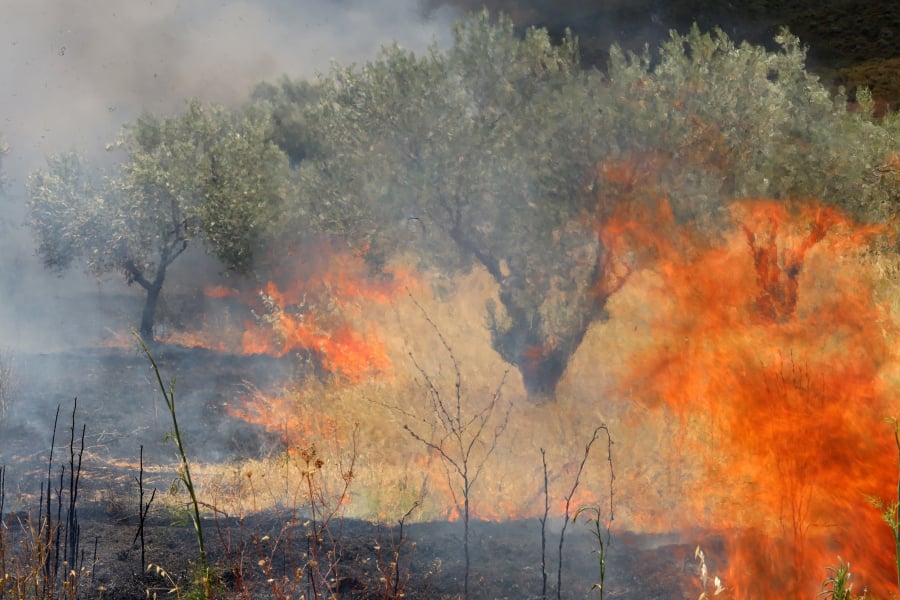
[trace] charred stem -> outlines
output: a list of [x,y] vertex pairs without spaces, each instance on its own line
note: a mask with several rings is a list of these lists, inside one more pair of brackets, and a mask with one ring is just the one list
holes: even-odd
[[136,479],[139,487],[139,504],[138,509],[139,525],[133,541],[132,546],[140,539],[141,559],[140,567],[138,572],[143,572],[147,565],[145,557],[145,526],[150,507],[155,497],[157,489],[154,488],[148,501],[144,503],[145,492],[143,482],[144,469],[143,464],[143,445],[140,446],[139,469],[139,474]]
[[546,450],[543,448],[540,449],[542,459],[543,479],[544,511],[540,519],[541,527],[541,561],[542,587],[541,596],[542,600],[546,600],[547,596],[547,589],[548,577],[546,561],[546,524],[548,520],[550,504],[549,498],[548,469],[546,459]]
[[[54,419],[48,462],[46,483],[41,483],[41,495],[39,503],[38,526],[35,532],[35,538],[39,544],[40,570],[44,573],[40,585],[42,597],[51,598],[62,592],[58,588],[60,584],[70,592],[77,592],[78,578],[84,566],[84,555],[79,556],[80,538],[80,528],[77,515],[77,504],[86,426],[82,427],[79,446],[76,451],[76,427],[77,397],[73,405],[70,435],[68,464],[61,467],[56,492],[56,516],[53,515],[53,461],[58,423],[61,408],[58,404]],[[60,566],[66,567],[63,579],[58,578]],[[63,518],[63,505],[66,513]]]

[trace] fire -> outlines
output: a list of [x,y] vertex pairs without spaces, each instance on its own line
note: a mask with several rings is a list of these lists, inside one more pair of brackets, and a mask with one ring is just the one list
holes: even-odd
[[403,289],[416,286],[415,277],[398,268],[376,277],[369,272],[360,253],[348,251],[329,241],[318,240],[282,257],[272,271],[270,281],[259,287],[246,283],[239,287],[209,286],[202,292],[207,301],[242,305],[245,318],[226,323],[209,322],[194,330],[173,331],[160,337],[163,342],[247,355],[262,354],[278,357],[294,354],[301,354],[314,366],[319,375],[335,376],[353,382],[375,375],[388,376],[390,369],[390,361],[374,327],[367,325],[359,318],[361,306],[367,303],[390,304]]
[[316,393],[314,386],[295,391],[284,390],[270,394],[256,389],[248,393],[236,407],[232,409],[232,414],[248,422],[262,425],[272,432],[278,434],[288,449],[306,448],[318,442],[330,444],[340,441],[342,432],[339,422],[329,415],[313,409],[309,402],[310,396]]
[[241,343],[242,352],[246,354],[267,354],[278,357],[295,352],[310,352],[320,364],[320,368],[325,372],[338,375],[354,381],[371,374],[386,373],[390,365],[383,346],[374,335],[363,333],[333,318],[316,321],[314,316],[290,311],[290,305],[286,304],[284,297],[272,283],[265,289],[271,312],[264,324],[246,321]]
[[[868,497],[890,498],[896,490],[897,451],[883,420],[895,412],[883,374],[894,358],[886,338],[895,331],[889,315],[873,296],[873,277],[860,258],[861,250],[875,230],[857,225],[836,210],[810,201],[793,206],[770,200],[744,200],[730,206],[732,225],[718,244],[703,243],[671,222],[653,245],[658,256],[648,270],[657,275],[640,278],[645,303],[653,307],[647,344],[628,359],[628,368],[618,385],[622,393],[655,410],[660,417],[678,420],[677,450],[669,466],[679,484],[670,493],[685,495],[681,526],[686,529],[696,524],[721,532],[727,543],[729,571],[724,577],[738,598],[811,597],[838,554],[853,561],[855,579],[883,594],[894,582],[893,541],[879,513],[868,505]],[[667,515],[677,526],[680,515]]]
[[[630,339],[620,358],[603,353],[580,359],[612,382],[603,403],[573,392],[543,406],[518,406],[510,415],[509,432],[486,465],[471,501],[471,518],[494,520],[538,517],[544,509],[538,448],[552,448],[550,511],[557,516],[565,512],[564,496],[571,487],[571,457],[580,454],[577,426],[599,419],[616,421],[611,436],[627,445],[628,427],[639,418],[661,444],[639,457],[618,455],[617,523],[650,531],[707,531],[719,541],[728,567],[716,571],[735,598],[814,597],[827,568],[841,556],[852,563],[856,585],[883,595],[894,586],[893,540],[871,498],[891,500],[896,491],[897,451],[885,418],[897,414],[888,376],[898,363],[889,342],[897,330],[890,313],[874,297],[875,276],[861,254],[877,231],[815,201],[742,200],[727,207],[725,228],[712,235],[681,226],[655,178],[666,157],[648,156],[600,165],[599,214],[585,215],[602,247],[603,274],[593,293],[611,301],[609,326]],[[355,468],[354,507],[393,517],[423,498],[422,518],[458,519],[461,499],[445,463],[404,432],[403,421],[422,422],[423,399],[416,370],[399,364],[411,355],[426,361],[435,345],[432,331],[415,320],[402,291],[412,287],[450,341],[469,377],[479,377],[473,398],[489,395],[502,368],[481,323],[481,306],[497,292],[489,277],[466,276],[480,300],[447,310],[415,277],[396,267],[387,277],[373,277],[360,256],[323,241],[284,257],[263,286],[207,289],[209,302],[241,303],[257,317],[235,319],[233,329],[210,326],[169,339],[247,354],[301,355],[316,368],[293,388],[248,394],[233,414],[281,436],[286,448],[317,447],[329,471],[358,424],[365,451]],[[570,502],[570,510],[604,502],[610,492],[603,459],[592,460],[596,469]],[[535,365],[554,350],[550,345],[524,349]],[[401,323],[385,325],[390,309]],[[428,373],[447,373],[429,364]]]

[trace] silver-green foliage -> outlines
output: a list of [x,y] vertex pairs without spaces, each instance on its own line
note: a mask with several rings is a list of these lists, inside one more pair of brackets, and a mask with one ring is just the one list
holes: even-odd
[[[304,199],[295,216],[334,232],[357,237],[376,253],[408,248],[418,253],[424,263],[460,267],[480,262],[500,284],[506,315],[497,315],[496,336],[511,362],[517,362],[516,352],[524,345],[540,345],[542,300],[554,284],[551,269],[562,273],[579,268],[568,254],[568,246],[590,244],[589,231],[575,231],[559,245],[552,241],[553,231],[571,218],[571,208],[544,202],[540,179],[534,174],[552,159],[541,140],[555,127],[551,115],[559,94],[580,76],[574,39],[555,46],[544,30],[531,30],[520,40],[507,19],[495,25],[485,16],[457,25],[454,46],[445,52],[435,48],[421,57],[395,46],[384,49],[379,58],[363,67],[337,68],[324,83],[317,124],[323,148],[323,157],[300,165]],[[517,338],[507,343],[500,338],[512,330]],[[516,326],[499,322],[508,316]]]
[[309,121],[311,114],[308,108],[319,100],[320,94],[320,87],[307,80],[293,80],[283,76],[276,84],[265,82],[258,84],[252,93],[251,100],[259,105],[271,115],[272,125],[272,139],[288,156],[293,165],[298,165],[304,160],[318,154],[320,150],[318,141],[314,136],[314,129]]
[[[868,219],[884,219],[895,211],[896,187],[877,175],[878,166],[897,148],[897,119],[875,121],[864,111],[848,113],[844,96],[833,97],[805,67],[805,53],[797,38],[785,31],[778,36],[779,51],[732,42],[722,32],[675,34],[655,53],[630,54],[613,47],[607,72],[580,70],[574,38],[553,44],[546,31],[532,29],[519,36],[510,21],[483,13],[457,25],[453,45],[418,56],[397,46],[385,48],[377,59],[360,67],[337,67],[323,81],[321,97],[306,121],[314,126],[323,153],[300,166],[301,195],[286,223],[303,223],[354,238],[376,254],[411,249],[426,263],[452,269],[479,263],[497,280],[502,307],[487,307],[496,350],[521,369],[531,392],[550,392],[591,322],[605,317],[606,298],[616,290],[606,269],[606,249],[597,231],[624,205],[644,203],[651,212],[665,195],[677,219],[714,232],[734,199],[757,196],[787,200],[814,197]],[[603,179],[601,166],[627,160],[649,172],[653,185],[642,190]]]
[[781,49],[773,53],[747,43],[736,44],[720,31],[705,34],[695,28],[685,35],[672,34],[653,59],[648,51],[640,56],[612,50],[608,76],[595,87],[608,91],[598,110],[605,116],[599,127],[614,134],[617,144],[609,150],[615,153],[636,149],[663,152],[677,166],[666,171],[672,203],[683,217],[697,217],[741,197],[763,197],[780,199],[813,198],[845,208],[864,218],[884,218],[884,204],[897,193],[871,176],[890,153],[900,151],[896,131],[896,118],[876,123],[865,110],[849,113],[844,95],[833,96],[805,66],[805,51],[796,37],[784,30],[775,38]]
[[287,157],[271,140],[272,124],[268,114],[255,108],[233,112],[194,101],[182,113],[165,119],[146,114],[124,129],[121,137],[110,149],[122,152],[122,162],[105,175],[74,152],[48,158],[47,168],[33,173],[29,181],[29,222],[38,242],[38,252],[47,267],[62,270],[83,259],[89,271],[98,275],[112,271],[122,271],[128,282],[141,284],[149,296],[140,332],[146,337],[152,334],[153,309],[169,265],[192,243],[199,241],[230,268],[249,269],[260,237],[280,209],[289,185]]

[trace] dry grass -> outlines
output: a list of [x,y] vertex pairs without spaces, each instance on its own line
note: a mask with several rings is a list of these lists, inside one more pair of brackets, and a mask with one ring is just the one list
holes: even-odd
[[47,519],[37,519],[22,513],[6,518],[0,526],[0,598],[15,600],[74,600],[88,589],[91,578],[91,568],[87,566],[70,567],[69,563],[63,563],[59,574],[47,566],[53,561],[58,525],[49,525]]
[[79,448],[74,405],[73,407],[67,460],[59,468],[53,460],[59,414],[58,408],[54,425],[50,452],[47,461],[47,479],[41,486],[41,494],[37,512],[18,511],[12,514],[4,514],[6,495],[6,468],[0,464],[0,598],[15,600],[72,600],[92,591],[93,585],[92,569],[96,562],[96,545],[92,558],[81,548],[76,506],[84,445],[84,429],[82,429]]
[[714,597],[727,597],[721,595],[728,591],[724,584],[719,577],[710,572],[706,560],[706,555],[699,545],[697,546],[694,555],[696,562],[697,575],[702,590],[698,600],[710,600]]
[[[244,418],[266,425],[272,433],[284,436],[284,448],[273,448],[270,455],[233,464],[195,465],[199,494],[204,501],[234,511],[247,499],[249,480],[256,488],[255,507],[261,509],[295,505],[301,491],[297,489],[297,467],[288,448],[314,447],[324,463],[323,486],[335,490],[341,483],[337,467],[346,457],[346,442],[355,429],[360,447],[354,470],[354,484],[346,506],[348,516],[378,520],[396,520],[418,501],[415,520],[443,519],[451,515],[453,504],[443,464],[402,429],[411,415],[425,425],[429,409],[423,397],[421,375],[410,356],[439,384],[449,383],[454,375],[438,348],[439,340],[415,303],[419,303],[447,339],[459,363],[463,384],[463,410],[472,410],[495,392],[499,376],[509,367],[493,349],[485,321],[485,301],[496,296],[496,286],[487,274],[477,269],[454,280],[434,276],[406,294],[401,292],[391,305],[361,305],[358,319],[372,329],[385,346],[392,364],[391,371],[359,382],[309,380],[302,385],[267,391],[249,388],[244,396],[228,403],[240,407]],[[518,372],[511,371],[502,392],[514,405],[505,435],[484,468],[472,518],[497,519],[536,517],[542,509],[540,448],[546,448],[559,476],[550,482],[550,497],[563,498],[584,441],[598,424],[606,421],[614,433],[628,413],[623,403],[609,395],[611,366],[591,364],[599,345],[606,345],[620,333],[612,326],[600,324],[586,339],[584,358],[577,358],[562,383],[557,400],[538,405],[528,401]],[[574,501],[578,504],[605,502],[607,476],[602,463],[586,465],[585,486]],[[649,461],[647,449],[624,456],[628,466],[633,466],[632,457]],[[638,450],[641,439],[623,441],[626,450]],[[554,505],[551,510],[556,515],[562,507]]]

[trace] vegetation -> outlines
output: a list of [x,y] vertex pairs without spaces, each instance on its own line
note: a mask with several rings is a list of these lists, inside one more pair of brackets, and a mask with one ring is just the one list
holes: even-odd
[[321,153],[319,142],[314,136],[314,130],[309,120],[311,116],[308,109],[321,99],[320,87],[306,80],[294,80],[284,77],[276,83],[263,82],[256,87],[251,96],[251,102],[257,105],[270,114],[272,125],[271,140],[288,155],[291,165],[296,167],[305,160]]
[[81,533],[77,512],[82,459],[84,454],[84,435],[86,426],[82,426],[80,438],[75,424],[77,402],[73,405],[68,446],[68,459],[55,474],[54,454],[60,407],[56,409],[48,458],[46,482],[42,482],[37,514],[18,513],[4,514],[6,473],[6,468],[0,465],[0,598],[15,600],[74,600],[93,590],[93,570],[97,562],[97,547],[95,542],[92,558],[87,557],[81,546]]
[[839,567],[828,567],[829,575],[823,583],[822,589],[818,597],[830,600],[852,600],[857,597],[852,594],[853,585],[850,581],[851,577],[850,567],[849,563],[845,563],[839,556]]
[[[114,148],[125,157],[106,175],[74,153],[54,157],[29,180],[29,219],[45,266],[62,271],[80,258],[95,276],[117,270],[147,293],[139,332],[151,342],[156,308],[170,265],[196,241],[233,270],[249,270],[267,243],[299,246],[320,235],[350,246],[376,271],[400,253],[449,276],[477,267],[490,275],[498,293],[482,312],[496,352],[518,371],[533,400],[551,396],[592,325],[609,318],[607,302],[659,249],[639,238],[623,253],[622,239],[635,235],[633,223],[657,224],[663,237],[672,222],[713,241],[720,232],[730,203],[737,198],[766,197],[790,206],[793,200],[810,197],[888,230],[895,226],[900,197],[900,116],[875,117],[872,99],[862,90],[853,113],[804,68],[805,53],[797,38],[783,30],[775,52],[731,41],[723,32],[674,34],[657,52],[627,53],[613,46],[605,72],[581,70],[577,42],[571,34],[554,43],[547,31],[532,29],[519,36],[510,21],[483,13],[457,26],[452,47],[418,56],[394,45],[363,67],[338,67],[318,84],[286,80],[259,86],[247,107],[233,112],[192,102],[184,113],[166,119],[146,115],[125,130]],[[466,397],[459,361],[432,321],[425,314],[449,360],[448,383],[415,362],[426,403],[419,414],[391,404],[408,421],[403,430],[441,462],[464,528],[464,596],[469,594],[470,495],[507,426],[510,408],[499,410],[506,372],[493,394],[480,401]],[[301,451],[301,482],[310,505],[308,523],[293,514],[278,542],[288,541],[294,528],[306,527],[306,554],[299,568],[276,570],[281,546],[262,535],[253,540],[272,595],[327,597],[337,576],[339,545],[329,526],[347,495],[353,469],[340,472],[346,486],[333,506],[322,497],[322,460],[312,445]],[[198,541],[202,596],[213,595],[198,498],[178,427],[172,388],[166,388],[147,346],[142,344],[171,413],[180,464],[178,477],[190,495],[191,518]],[[599,546],[599,594],[603,598],[613,508],[597,505],[578,509],[593,526]],[[824,585],[823,596],[850,598],[849,569],[842,561]],[[399,552],[383,567],[386,597],[400,596]],[[561,596],[562,545],[581,469],[565,502],[556,593]],[[704,557],[698,549],[704,595],[719,595],[722,582],[707,575]],[[884,510],[899,545],[896,504]],[[885,235],[884,250],[895,251],[895,240]],[[784,268],[797,275],[800,263]]]
[[701,594],[697,600],[707,600],[725,593],[726,589],[719,577],[711,574],[707,565],[705,554],[701,547],[697,546],[694,553],[694,557],[697,562],[697,572],[700,582]]
[[463,576],[463,598],[468,599],[470,588],[470,513],[474,487],[482,473],[485,465],[496,449],[500,438],[507,428],[512,402],[507,402],[504,411],[499,404],[508,371],[504,372],[495,390],[486,400],[472,399],[465,388],[460,365],[450,345],[423,308],[419,305],[424,318],[432,328],[450,363],[450,381],[440,381],[417,362],[414,356],[410,356],[422,380],[426,402],[425,415],[396,406],[389,407],[414,423],[404,423],[403,428],[414,439],[439,458],[446,472],[447,484],[463,526],[464,571]]
[[[595,551],[598,561],[598,581],[593,585],[592,590],[598,590],[600,600],[603,600],[606,591],[605,584],[608,555],[611,543],[611,528],[614,517],[614,490],[615,476],[612,455],[612,440],[607,425],[601,425],[594,431],[594,435],[585,448],[585,454],[581,466],[586,462],[591,447],[601,431],[606,434],[607,442],[607,460],[609,467],[610,488],[609,493],[609,507],[598,504],[584,506],[578,509],[573,517],[573,522],[583,515],[591,530],[593,538],[597,541],[597,547]],[[580,468],[571,493],[566,499],[566,512],[564,518],[568,517],[569,502],[577,487],[581,472]],[[560,550],[561,550],[566,523],[565,520],[560,538]],[[561,575],[558,579],[558,588],[561,587]],[[563,559],[560,554],[560,566]],[[558,589],[558,598],[562,595]]]
[[172,429],[169,436],[176,446],[179,460],[178,478],[173,486],[173,492],[177,491],[179,485],[183,485],[190,497],[190,508],[191,520],[197,539],[199,554],[197,568],[197,584],[203,598],[213,598],[213,583],[209,566],[200,511],[200,505],[197,493],[191,473],[191,464],[187,456],[177,418],[174,390],[174,380],[166,387],[158,366],[144,340],[138,337],[138,341],[143,352],[149,361],[154,377],[165,400],[167,409],[172,421]]
[[[544,202],[533,173],[543,165],[552,165],[552,150],[544,142],[556,130],[553,107],[563,86],[579,77],[575,40],[554,47],[545,31],[534,30],[519,41],[507,19],[495,28],[485,16],[457,26],[454,46],[445,53],[434,48],[428,56],[418,57],[397,47],[385,49],[380,59],[361,68],[340,68],[323,82],[323,98],[315,121],[325,151],[324,157],[301,167],[303,217],[313,210],[316,218],[365,248],[374,262],[395,247],[416,252],[424,264],[439,264],[458,269],[480,264],[498,282],[502,307],[488,308],[497,351],[522,371],[529,389],[537,393],[552,389],[566,362],[556,347],[569,345],[573,325],[543,305],[553,286],[553,277],[580,268],[566,250],[586,243],[579,231],[553,245],[553,231],[563,225],[573,208]],[[580,289],[589,285],[583,273],[569,279]],[[565,321],[552,329],[542,323],[548,318]],[[561,341],[552,348],[546,343],[551,333]],[[580,313],[581,305],[572,307],[572,314]]]
[[[881,512],[883,520],[891,530],[895,548],[895,562],[898,587],[900,591],[900,474],[898,474],[898,479],[896,495],[893,500],[887,501],[881,498],[870,497],[869,502]],[[898,453],[898,471],[900,471],[900,422],[895,417],[887,420],[892,425],[894,439]],[[842,562],[840,568],[844,567]],[[847,568],[849,571],[849,564]]]
[[785,200],[814,197],[868,220],[889,221],[897,209],[896,173],[878,170],[896,156],[900,117],[871,118],[874,105],[864,91],[858,94],[859,112],[848,112],[846,97],[834,97],[805,67],[805,52],[796,37],[784,31],[777,37],[778,51],[732,42],[723,32],[675,34],[656,53],[632,54],[613,46],[606,72],[581,70],[576,39],[568,34],[556,44],[545,30],[531,29],[519,36],[509,19],[482,13],[456,25],[453,46],[419,56],[393,45],[364,67],[337,67],[317,84],[287,80],[258,86],[246,108],[233,112],[192,102],[183,114],[163,119],[146,115],[125,130],[116,147],[126,153],[123,162],[107,177],[73,153],[54,157],[30,179],[30,223],[46,266],[60,270],[82,257],[93,274],[119,271],[148,294],[139,331],[151,341],[155,310],[169,265],[197,239],[233,270],[250,269],[266,229],[276,244],[294,246],[323,233],[355,246],[375,268],[402,251],[450,274],[479,265],[497,284],[499,305],[488,303],[484,315],[498,353],[520,371],[527,390],[535,398],[551,396],[591,324],[608,318],[606,302],[646,261],[651,251],[623,256],[614,249],[623,221],[656,219],[669,205],[678,223],[695,225],[712,238],[724,218],[723,208],[737,198],[764,197]]
[[277,214],[287,193],[287,158],[271,139],[272,122],[264,112],[250,109],[233,113],[192,101],[184,113],[165,119],[146,114],[124,130],[121,139],[111,148],[125,152],[124,161],[105,177],[74,152],[49,158],[46,170],[36,171],[29,180],[29,224],[37,239],[38,253],[47,267],[59,271],[69,268],[75,259],[83,259],[88,271],[98,276],[110,272],[122,272],[128,284],[137,283],[147,292],[139,332],[148,341],[152,341],[156,308],[169,266],[197,240],[228,267],[238,270],[250,269],[262,233]]
[[607,318],[606,302],[648,258],[638,253],[622,258],[611,247],[623,232],[615,223],[656,219],[667,202],[679,224],[694,224],[713,238],[727,205],[737,198],[758,196],[785,200],[815,197],[867,219],[887,220],[894,214],[897,189],[872,174],[896,149],[897,119],[875,122],[864,113],[848,113],[845,97],[835,97],[804,69],[805,53],[797,38],[782,31],[777,52],[733,42],[722,32],[673,34],[656,55],[626,53],[613,46],[607,72],[579,70],[577,42],[570,36],[553,45],[546,31],[533,29],[518,37],[510,21],[484,13],[456,26],[453,47],[419,56],[395,46],[363,67],[339,67],[322,82],[322,99],[309,110],[323,154],[300,165],[301,198],[289,208],[289,230],[311,221],[361,247],[375,264],[399,249],[451,272],[478,264],[494,278],[501,306],[488,305],[485,312],[497,352],[520,370],[527,389],[535,397],[551,394],[591,324]]
[[[556,598],[561,600],[562,596],[563,550],[565,542],[565,535],[569,522],[574,522],[583,515],[590,527],[592,536],[598,543],[597,555],[599,570],[599,580],[591,586],[591,591],[596,590],[602,600],[605,593],[606,562],[611,541],[611,528],[614,517],[614,494],[615,475],[612,457],[612,439],[607,426],[603,424],[595,428],[590,440],[585,444],[584,453],[575,471],[571,487],[565,497],[559,539],[557,561]],[[608,511],[598,503],[579,507],[572,516],[573,498],[578,488],[593,445],[597,440],[602,430],[605,434],[607,441],[607,462],[609,466],[609,504]],[[541,447],[543,482],[544,510],[540,518],[541,530],[541,563],[542,585],[540,597],[545,600],[548,596],[547,551],[547,524],[550,514],[549,476],[545,449]]]

